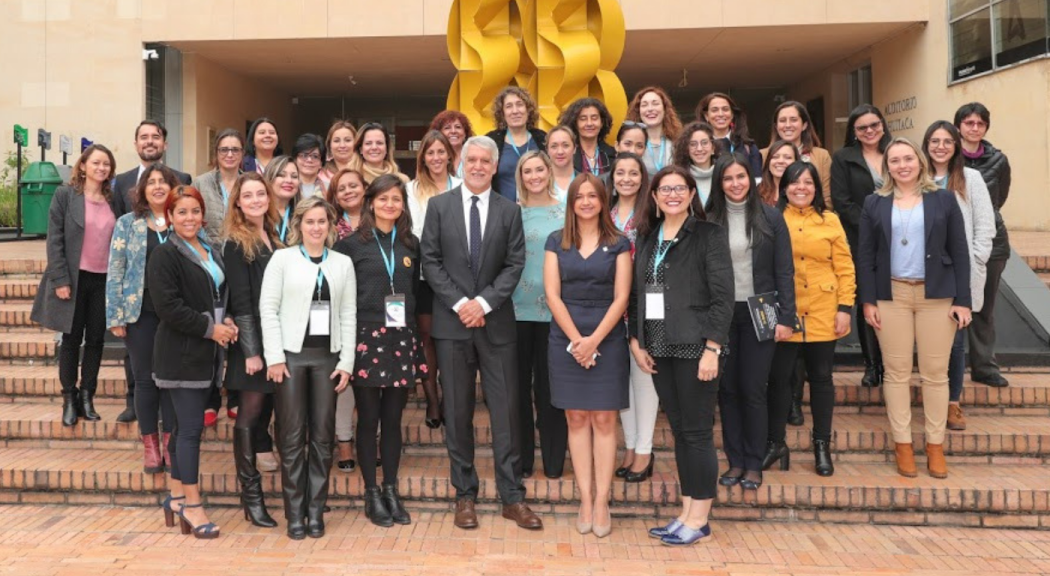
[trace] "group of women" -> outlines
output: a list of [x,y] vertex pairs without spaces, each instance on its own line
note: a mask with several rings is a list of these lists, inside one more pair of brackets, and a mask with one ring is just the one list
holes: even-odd
[[[785,425],[801,423],[802,382],[810,381],[815,471],[832,475],[833,353],[857,310],[866,365],[863,385],[883,385],[900,474],[914,477],[909,388],[913,344],[917,344],[925,410],[927,467],[932,476],[945,478],[944,429],[966,426],[958,403],[963,377],[963,330],[990,299],[984,284],[999,212],[1009,188],[1008,163],[983,137],[990,120],[987,108],[970,103],[950,122],[933,123],[920,147],[903,138],[892,139],[879,109],[861,105],[849,117],[846,146],[833,156],[823,149],[804,106],[788,101],[775,110],[770,146],[760,150],[749,135],[743,110],[726,93],[709,94],[696,107],[697,120],[683,127],[668,94],[656,86],[638,91],[611,147],[604,141],[615,125],[603,102],[586,97],[570,105],[550,132],[539,130],[537,107],[526,90],[508,86],[492,104],[498,128],[488,134],[500,154],[492,190],[520,203],[526,246],[526,265],[512,299],[517,319],[522,475],[535,474],[535,429],[545,477],[561,477],[568,448],[581,500],[577,530],[605,537],[611,529],[609,505],[613,477],[640,483],[654,475],[653,433],[660,405],[671,423],[683,504],[679,516],[649,534],[669,545],[689,545],[709,536],[708,517],[718,485],[757,489],[771,466],[790,467]],[[274,412],[288,536],[322,537],[330,468],[362,469],[366,517],[379,526],[411,523],[397,490],[403,408],[418,379],[426,392],[426,426],[442,427],[434,346],[429,334],[434,297],[420,271],[419,246],[428,200],[461,184],[463,143],[474,134],[467,116],[449,109],[436,116],[419,149],[415,180],[400,174],[387,128],[335,122],[326,136],[302,135],[286,157],[275,124],[265,117],[254,122],[246,139],[230,128],[214,141],[215,168],[185,187],[163,163],[141,169],[133,212],[116,220],[107,203],[115,162],[106,147],[93,144],[77,159],[70,184],[58,189],[51,210],[47,270],[34,306],[34,318],[63,333],[59,368],[67,410],[89,418],[105,328],[126,340],[136,382],[148,381],[139,416],[146,472],[170,472],[170,493],[162,504],[169,527],[179,515],[184,533],[212,539],[220,533],[203,508],[198,483],[201,431],[218,417],[210,398],[224,384],[234,425],[234,455],[245,517],[258,526],[277,526],[264,504],[260,469],[273,450],[268,426]],[[717,404],[729,468],[719,476],[712,429]],[[776,317],[769,333],[757,331],[751,315],[756,302],[764,302]],[[616,416],[623,426],[626,449],[617,468]],[[981,171],[989,151],[1006,173]],[[169,433],[158,434],[158,410]],[[1000,188],[990,197],[987,179]]]

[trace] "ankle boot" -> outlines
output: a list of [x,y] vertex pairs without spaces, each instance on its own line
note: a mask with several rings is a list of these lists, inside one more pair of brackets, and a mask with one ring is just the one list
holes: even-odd
[[834,475],[834,467],[830,453],[829,442],[825,440],[814,440],[813,442],[816,471],[818,475],[826,477]]
[[790,466],[790,452],[785,442],[768,441],[766,453],[762,462],[762,471],[769,470],[778,461],[780,461],[780,471],[788,471]]
[[268,513],[265,504],[261,484],[261,475],[255,467],[255,455],[252,445],[252,430],[245,428],[233,428],[233,437],[234,458],[238,477],[241,487],[241,504],[245,515],[245,519],[260,527],[276,527],[277,523]]
[[126,399],[126,408],[116,417],[116,421],[120,423],[128,423],[135,422],[137,418],[134,405],[134,400],[133,396],[128,396]]
[[931,476],[935,478],[942,479],[947,478],[948,473],[945,456],[943,450],[943,444],[934,444],[926,443],[926,451],[928,466],[928,470]]
[[69,427],[76,426],[78,419],[77,394],[75,390],[71,392],[63,393],[63,397],[62,420],[63,426]]
[[164,467],[163,458],[161,454],[159,437],[158,433],[142,435],[142,439],[144,450],[144,464],[143,469],[146,474],[154,474],[164,472]]
[[171,433],[167,432],[162,432],[160,435],[160,447],[163,458],[164,465],[170,470],[172,466],[172,458],[169,449],[169,445]]
[[405,525],[411,524],[411,518],[409,514],[405,509],[400,499],[396,486],[384,484],[382,487],[382,497],[394,523]]
[[788,416],[788,423],[794,426],[802,426],[805,422],[804,415],[802,411],[802,400],[804,391],[804,387],[807,377],[804,361],[799,357],[791,382],[792,388],[792,401]]
[[85,419],[91,421],[96,421],[101,420],[101,416],[96,411],[93,404],[94,391],[80,390],[80,396],[81,416]]
[[916,477],[917,473],[913,449],[911,443],[895,443],[895,454],[898,471],[900,475],[911,478]]
[[379,487],[366,488],[364,495],[364,511],[366,516],[373,524],[383,527],[391,527],[394,523],[393,518],[380,491]]
[[794,398],[792,401],[789,412],[787,421],[790,425],[797,426],[802,426],[806,422],[802,410],[801,398]]
[[881,383],[881,377],[878,368],[872,364],[866,365],[864,374],[861,380],[861,385],[864,387],[878,387]]

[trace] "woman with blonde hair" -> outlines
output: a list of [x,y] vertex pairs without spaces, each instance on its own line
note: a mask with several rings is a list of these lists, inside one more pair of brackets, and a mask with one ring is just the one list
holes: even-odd
[[397,176],[404,182],[408,183],[408,178],[400,170],[394,159],[394,149],[389,132],[381,123],[371,122],[361,126],[354,143],[354,154],[347,167],[360,173],[364,178],[366,185],[371,183],[375,178],[384,174],[392,174]]
[[354,145],[357,133],[356,128],[347,120],[338,120],[333,123],[328,132],[325,140],[324,147],[328,157],[324,166],[318,176],[327,189],[332,179],[339,171],[349,168],[350,160],[354,157]]
[[897,469],[902,476],[913,477],[917,475],[912,445],[910,385],[913,351],[917,345],[925,421],[927,466],[931,477],[946,478],[948,473],[943,448],[949,401],[948,363],[955,332],[971,323],[970,258],[963,217],[953,193],[939,188],[930,175],[926,157],[918,146],[904,138],[894,138],[886,148],[882,165],[883,186],[865,200],[861,219],[859,253],[857,257],[858,290],[867,324],[874,328],[881,347],[885,366],[884,397],[894,440]]
[[287,240],[292,212],[295,210],[296,204],[301,197],[301,189],[298,168],[294,160],[288,156],[278,156],[272,160],[263,174],[263,178],[270,186],[274,194],[274,204],[278,217],[277,230],[279,239],[283,242]]

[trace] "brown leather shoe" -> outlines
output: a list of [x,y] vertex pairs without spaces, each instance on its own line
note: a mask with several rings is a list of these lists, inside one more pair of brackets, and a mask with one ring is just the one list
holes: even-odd
[[926,443],[926,450],[928,465],[928,471],[932,477],[942,479],[948,476],[946,461],[943,450],[943,444],[934,444]]
[[519,527],[531,530],[539,530],[543,528],[542,520],[522,501],[517,503],[503,506],[502,513],[503,518],[515,521]]
[[476,529],[479,525],[475,508],[475,504],[474,500],[467,498],[461,498],[456,501],[456,506],[454,518],[454,525],[461,529]]
[[956,404],[949,404],[947,420],[947,429],[955,431],[961,431],[966,429],[966,422],[963,411],[960,405]]
[[896,461],[899,474],[908,478],[917,477],[917,472],[914,455],[911,443],[896,443],[895,449]]

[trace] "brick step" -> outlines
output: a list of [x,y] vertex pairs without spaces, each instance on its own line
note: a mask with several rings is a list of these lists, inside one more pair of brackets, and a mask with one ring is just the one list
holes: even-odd
[[[937,481],[923,472],[915,479],[901,478],[890,463],[841,463],[831,478],[817,477],[810,462],[803,462],[790,472],[768,472],[759,491],[746,494],[738,487],[717,489],[721,518],[812,518],[818,515],[831,521],[862,523],[891,520],[898,524],[1006,525],[1050,529],[1050,473],[1042,466],[980,465],[950,463],[950,478]],[[35,502],[49,498],[56,503],[74,503],[85,494],[98,495],[113,500],[122,495],[125,503],[153,504],[158,493],[165,488],[166,476],[142,473],[139,451],[109,451],[37,449],[15,449],[0,451],[0,490],[5,500]],[[663,506],[674,506],[680,501],[678,480],[671,461],[658,458],[653,481],[634,484],[614,481],[612,496],[615,505],[639,515],[659,515]],[[398,485],[402,496],[411,501],[436,501],[443,505],[454,496],[446,457],[407,455],[403,458]],[[207,498],[226,503],[238,492],[232,460],[225,454],[203,452],[200,488]],[[570,462],[565,475],[558,480],[535,476],[524,481],[529,501],[544,511],[577,504]],[[338,499],[358,499],[364,490],[360,474],[333,472],[329,492]],[[496,502],[497,492],[490,459],[478,458],[477,463],[480,478],[479,499],[486,503]],[[271,498],[270,506],[279,506],[280,474],[264,474],[263,488]]]
[[30,320],[32,305],[32,301],[0,302],[0,327],[16,328],[29,327],[39,327],[39,325]]
[[[19,403],[6,407],[0,425],[0,447],[119,449],[138,448],[139,434],[137,425],[116,423],[115,418],[123,408],[122,404],[101,404],[96,407],[103,419],[95,422],[80,420],[76,426],[66,428],[61,423],[59,405],[50,403]],[[1050,421],[1043,417],[1007,416],[987,416],[970,414],[967,431],[950,432],[946,441],[945,452],[975,463],[1050,464]],[[893,445],[888,419],[882,414],[838,414],[834,421],[832,449],[840,460],[870,459],[870,454],[876,454],[880,462],[886,460]],[[425,409],[413,407],[406,410],[403,420],[403,437],[407,445],[423,448],[435,448],[442,454],[445,446],[445,428],[431,429],[424,425]],[[215,428],[207,429],[204,438],[205,451],[231,451],[233,421],[222,416]],[[787,444],[803,460],[811,460],[811,427],[804,425],[799,427],[788,426]],[[479,405],[474,422],[474,433],[478,446],[490,446],[492,437],[489,412]],[[666,418],[660,413],[655,429],[654,448],[665,452],[673,449],[674,439]],[[923,421],[921,409],[916,409],[913,418],[913,441],[918,451],[923,452]],[[721,426],[715,425],[715,447],[721,447]],[[807,424],[813,421],[806,410]]]
[[[1012,385],[1005,388],[993,388],[966,380],[961,401],[965,407],[991,410],[1010,415],[1050,415],[1050,373],[1015,370],[1007,373]],[[29,365],[23,358],[22,363],[0,366],[0,403],[36,400],[60,401],[61,387],[53,361],[43,363],[36,361]],[[878,409],[883,405],[882,388],[869,389],[859,386],[861,372],[845,370],[835,373],[836,406],[841,410],[847,407],[858,407],[865,410]],[[124,370],[119,361],[103,361],[96,396],[100,403],[107,398],[123,400],[126,393]],[[917,374],[912,381],[913,403],[920,404],[921,394]],[[419,404],[424,403],[422,392],[418,391],[408,402]]]
[[[56,333],[39,328],[17,327],[4,332],[0,339],[0,359],[9,360],[31,360],[42,363],[50,363],[54,362],[57,349]],[[28,320],[28,311],[25,316]]]
[[46,270],[47,264],[46,257],[36,258],[26,258],[10,258],[0,259],[0,276],[14,279],[23,278],[39,278]]
[[15,278],[10,276],[0,277],[0,300],[9,301],[26,301],[31,302],[36,295],[39,284],[39,278],[35,277],[27,276],[23,278]]
[[1044,255],[1027,255],[1022,257],[1025,262],[1031,269],[1037,273],[1046,273],[1050,272],[1050,256]]

